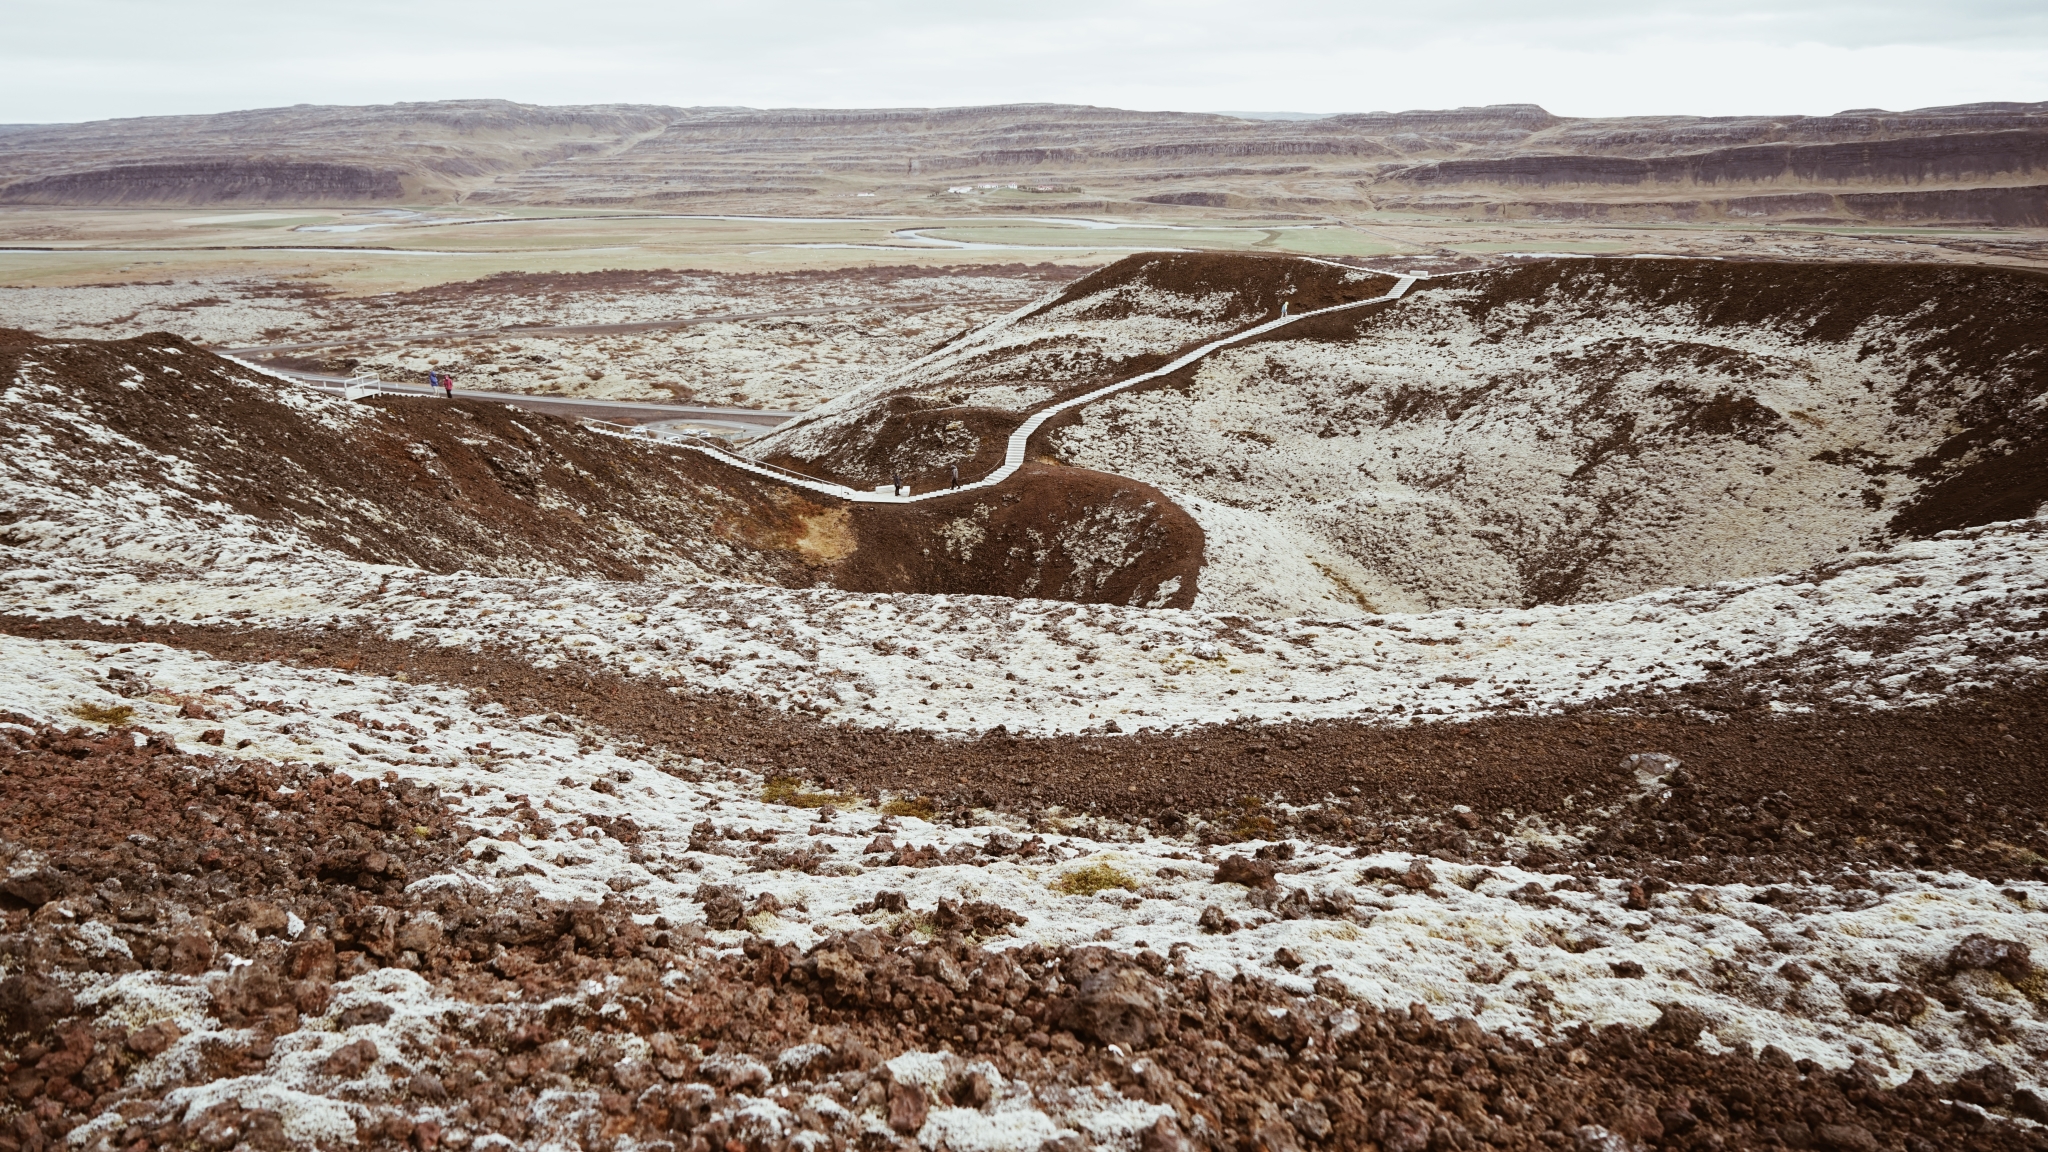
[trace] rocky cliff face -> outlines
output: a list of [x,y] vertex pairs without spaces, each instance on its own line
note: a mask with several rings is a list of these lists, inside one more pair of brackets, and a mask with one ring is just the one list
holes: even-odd
[[[2019,228],[2048,226],[2048,185],[1850,192],[1794,192],[1754,195],[1682,197],[1618,197],[1601,188],[1595,197],[1550,199],[1493,197],[1478,189],[1454,201],[1440,193],[1374,193],[1371,204],[1387,211],[1421,206],[1438,213],[1463,211],[1490,220],[1596,221],[1605,223],[1700,222],[1746,223],[1772,221],[1806,224],[1889,223],[1942,224]],[[1151,202],[1223,206],[1233,201],[1222,194],[1190,192],[1140,198]]]
[[1998,132],[1973,132],[1886,140],[1817,144],[1774,143],[1649,158],[1564,153],[1437,161],[1388,173],[1386,182],[1425,187],[1465,185],[1533,186],[1752,185],[1922,184],[1990,180],[2035,174],[2048,167],[2048,127]]
[[400,172],[350,164],[225,159],[162,164],[121,165],[28,178],[0,188],[0,204],[111,204],[156,203],[218,204],[248,202],[337,203],[349,204],[395,200],[402,196],[405,187]]

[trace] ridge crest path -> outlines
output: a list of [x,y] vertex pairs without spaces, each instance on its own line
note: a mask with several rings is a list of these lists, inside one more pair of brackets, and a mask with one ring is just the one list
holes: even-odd
[[[791,472],[700,443],[680,445],[763,477],[854,503],[901,504],[914,503],[968,491],[995,487],[1010,478],[1023,466],[1028,440],[1050,419],[1066,411],[1100,400],[1126,388],[1171,374],[1222,349],[1303,320],[1370,305],[1398,300],[1421,276],[1402,273],[1388,293],[1375,297],[1284,316],[1209,342],[1156,369],[1114,383],[1038,410],[1026,419],[1008,438],[1003,463],[982,480],[920,494],[900,496],[888,492],[860,490]],[[607,435],[627,435],[594,429]]]

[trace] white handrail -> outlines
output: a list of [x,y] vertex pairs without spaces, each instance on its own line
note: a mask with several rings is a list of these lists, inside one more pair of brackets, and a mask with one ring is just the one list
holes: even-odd
[[359,370],[344,384],[343,395],[345,399],[353,401],[383,393],[382,381],[375,372]]
[[867,503],[912,503],[995,486],[1013,476],[1023,465],[1029,439],[1053,416],[1098,400],[1135,385],[1166,376],[1217,351],[1289,325],[1320,316],[1401,298],[1419,277],[1403,273],[1386,295],[1286,316],[1210,342],[1157,369],[1134,376],[1039,410],[1028,418],[1009,436],[1003,464],[981,480],[916,495],[899,496],[889,492],[859,490],[791,473],[703,444],[686,444],[682,447],[707,454],[742,470],[850,502]]

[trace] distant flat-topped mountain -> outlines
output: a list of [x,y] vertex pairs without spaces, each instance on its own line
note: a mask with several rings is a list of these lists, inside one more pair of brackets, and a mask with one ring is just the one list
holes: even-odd
[[926,109],[764,109],[605,105],[549,107],[475,100],[358,107],[311,106],[65,125],[0,126],[0,204],[137,205],[449,203],[829,211],[834,199],[860,192],[900,206],[940,199],[949,209],[1144,210],[1148,205],[1326,214],[1388,208],[1493,218],[1900,220],[2036,225],[2048,222],[2048,103],[1988,103],[1907,111],[1857,110],[1822,116],[1565,118],[1531,104],[1356,114],[1178,113],[1048,104]]

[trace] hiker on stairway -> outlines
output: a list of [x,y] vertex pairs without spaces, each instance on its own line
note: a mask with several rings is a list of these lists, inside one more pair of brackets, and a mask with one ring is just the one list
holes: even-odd
[[957,488],[960,483],[958,464],[956,463],[949,466],[951,487]]

